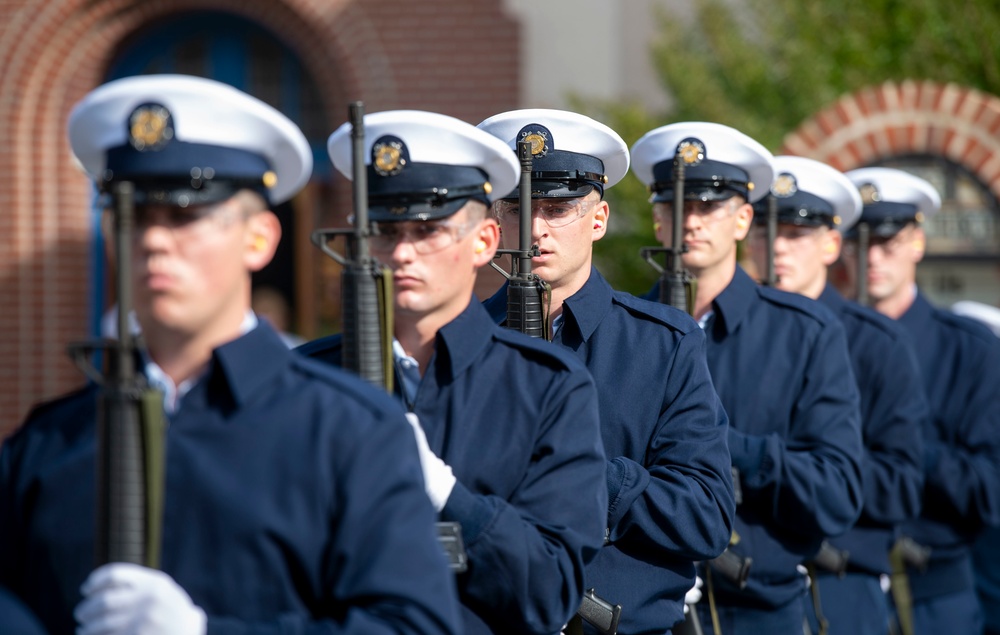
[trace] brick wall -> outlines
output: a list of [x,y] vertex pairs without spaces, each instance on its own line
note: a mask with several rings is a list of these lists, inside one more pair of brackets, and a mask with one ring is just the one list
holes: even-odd
[[[34,402],[58,395],[81,383],[81,376],[66,359],[65,344],[87,336],[91,222],[89,182],[74,168],[64,130],[71,106],[101,82],[120,41],[179,11],[227,10],[260,23],[289,44],[318,85],[329,116],[330,131],[346,119],[347,102],[363,98],[369,112],[397,108],[425,109],[452,115],[472,123],[519,104],[519,29],[498,3],[487,0],[388,0],[378,3],[355,0],[45,0],[9,0],[0,6],[0,172],[5,177],[0,195],[0,295],[4,300],[0,323],[0,439],[17,426]],[[345,202],[350,192],[334,191],[335,198]]]

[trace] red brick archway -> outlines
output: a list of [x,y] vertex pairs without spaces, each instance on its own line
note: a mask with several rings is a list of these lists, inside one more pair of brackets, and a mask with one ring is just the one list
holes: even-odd
[[518,26],[494,3],[484,0],[428,0],[418,3],[401,0],[367,3],[356,0],[15,0],[0,7],[0,172],[5,178],[0,190],[0,292],[5,305],[0,312],[0,440],[23,419],[30,405],[80,384],[82,377],[65,358],[65,344],[87,336],[91,231],[88,182],[73,165],[64,130],[71,106],[102,81],[105,71],[121,40],[168,15],[183,11],[228,11],[262,24],[290,45],[318,86],[331,120],[330,130],[346,118],[346,101],[364,98],[369,111],[401,107],[434,110],[474,122],[518,104]]
[[882,159],[910,155],[942,156],[964,167],[1000,198],[1000,97],[952,84],[942,84],[926,81],[905,81],[900,83],[889,82],[842,97],[838,102],[814,116],[785,138],[782,152],[818,159],[844,171],[867,165]]

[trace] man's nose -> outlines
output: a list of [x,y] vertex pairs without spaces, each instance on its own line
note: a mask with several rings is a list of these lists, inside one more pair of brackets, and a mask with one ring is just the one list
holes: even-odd
[[543,219],[541,214],[532,212],[531,221],[531,232],[533,241],[548,234],[549,226],[545,220]]

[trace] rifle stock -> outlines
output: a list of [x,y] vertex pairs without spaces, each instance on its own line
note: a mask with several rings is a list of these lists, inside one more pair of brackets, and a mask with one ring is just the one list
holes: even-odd
[[841,550],[831,545],[828,541],[824,540],[816,554],[813,557],[811,561],[817,568],[836,575],[842,579],[846,574],[849,562],[849,552],[845,550]]
[[604,635],[616,635],[622,609],[620,605],[612,605],[595,594],[595,590],[592,588],[585,591],[581,605],[577,613],[581,618],[593,626]]

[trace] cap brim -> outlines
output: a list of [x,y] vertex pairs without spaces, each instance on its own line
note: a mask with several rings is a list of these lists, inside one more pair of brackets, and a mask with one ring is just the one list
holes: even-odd
[[448,201],[440,205],[433,205],[425,203],[419,203],[408,205],[373,205],[369,207],[369,221],[374,222],[390,222],[438,220],[449,217],[461,209],[472,198],[465,198]]
[[[695,188],[691,189],[685,189],[684,200],[689,201],[724,201],[738,195],[745,196],[742,192],[727,189],[707,188]],[[668,189],[655,193],[652,198],[652,202],[656,203],[669,202],[673,202],[674,198],[674,190]]]
[[[532,180],[531,185],[532,199],[543,198],[580,198],[586,196],[596,189],[603,195],[603,191],[592,183],[580,183],[577,185],[569,184],[565,182]],[[503,198],[506,200],[519,200],[519,189],[515,189]]]

